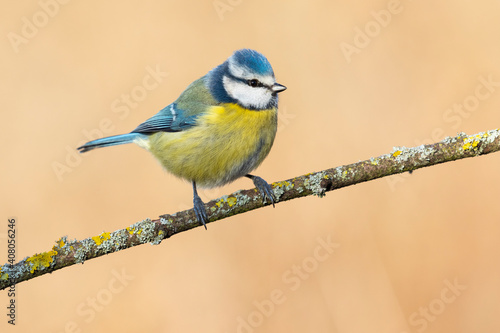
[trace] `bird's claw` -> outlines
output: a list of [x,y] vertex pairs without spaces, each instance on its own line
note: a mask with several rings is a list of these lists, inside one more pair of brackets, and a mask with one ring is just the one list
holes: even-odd
[[263,178],[256,176],[252,176],[248,178],[251,178],[254,184],[259,191],[263,199],[263,203],[266,203],[268,198],[269,199],[273,206],[274,208],[277,201],[273,191],[271,187]]
[[208,219],[204,203],[203,202],[199,196],[195,196],[193,200],[194,208],[194,210],[196,217],[201,224],[207,229],[206,222],[208,222]]

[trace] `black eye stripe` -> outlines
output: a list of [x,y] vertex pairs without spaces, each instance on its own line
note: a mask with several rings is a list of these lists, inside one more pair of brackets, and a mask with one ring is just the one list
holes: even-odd
[[259,80],[255,79],[251,79],[246,81],[249,86],[254,87],[263,87],[264,85]]
[[[271,86],[265,84],[256,79],[246,79],[240,78],[235,76],[230,73],[227,73],[226,76],[232,79],[232,80],[241,82],[246,84],[252,87],[264,87],[268,89],[271,89]],[[251,85],[250,82],[252,81],[256,81],[257,83],[257,85],[255,86]]]

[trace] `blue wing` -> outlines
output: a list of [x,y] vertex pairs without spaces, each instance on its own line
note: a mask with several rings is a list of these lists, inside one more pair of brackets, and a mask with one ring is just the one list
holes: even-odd
[[178,132],[190,128],[196,124],[196,120],[199,114],[191,115],[188,116],[184,110],[178,108],[177,103],[173,103],[158,112],[158,113],[141,124],[134,130],[130,133],[152,134],[158,132]]

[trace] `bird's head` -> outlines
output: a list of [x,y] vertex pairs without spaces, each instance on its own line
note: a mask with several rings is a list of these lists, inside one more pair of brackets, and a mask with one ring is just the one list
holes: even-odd
[[278,99],[277,94],[287,88],[276,82],[273,70],[270,63],[263,55],[256,51],[248,49],[242,49],[235,52],[222,64],[210,71],[208,75],[208,86],[212,95],[218,102],[225,103],[236,103],[247,109],[260,110],[277,107]]

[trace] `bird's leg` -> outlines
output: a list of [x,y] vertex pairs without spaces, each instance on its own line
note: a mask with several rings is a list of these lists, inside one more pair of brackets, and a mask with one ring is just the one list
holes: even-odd
[[207,229],[206,224],[208,220],[204,203],[203,202],[197,193],[196,184],[193,180],[192,184],[193,188],[193,192],[194,198],[193,197],[194,211],[196,216],[199,222]]
[[277,201],[274,195],[274,193],[271,187],[265,180],[260,177],[248,174],[244,176],[247,177],[251,179],[256,187],[259,191],[262,196],[263,200],[263,203],[266,203],[268,197],[274,208],[274,206]]

